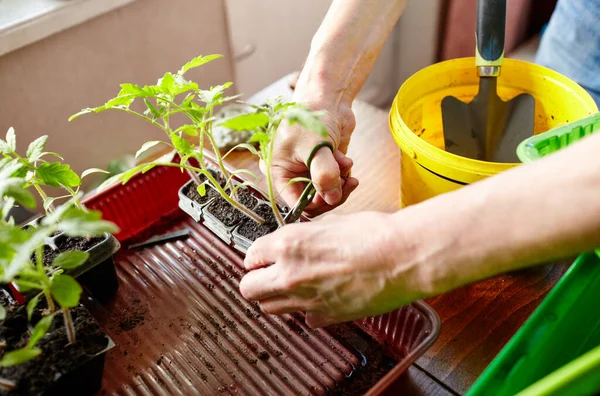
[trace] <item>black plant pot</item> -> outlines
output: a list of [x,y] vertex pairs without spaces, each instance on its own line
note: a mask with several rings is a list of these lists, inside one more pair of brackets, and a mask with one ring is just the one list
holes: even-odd
[[[73,238],[61,233],[47,239],[45,249],[52,249],[52,246],[58,248],[56,254],[66,251],[73,250],[84,250],[90,254],[88,260],[82,265],[76,268],[65,270],[65,273],[77,279],[80,284],[85,288],[91,297],[101,302],[105,301],[114,295],[118,289],[119,284],[115,266],[114,256],[119,250],[121,246],[119,241],[112,235],[107,233],[100,237],[92,238],[91,241],[86,238],[82,237]],[[42,218],[38,218],[26,224],[24,227],[31,226],[35,226]],[[22,294],[28,299],[34,292],[26,292]]]
[[[206,183],[206,195],[202,197],[196,192],[196,185],[191,179],[179,189],[179,207],[196,221],[202,223],[223,241],[240,252],[246,253],[253,241],[262,236],[275,230],[277,226],[271,211],[269,203],[261,193],[249,187],[245,186],[238,190],[246,207],[254,211],[263,206],[261,216],[268,216],[270,221],[265,226],[260,225],[251,218],[227,203],[210,184]],[[280,210],[284,216],[288,209],[280,206]],[[235,181],[233,185],[239,185],[239,181]],[[254,232],[248,233],[249,228]]]
[[[110,339],[83,305],[71,309],[71,313],[76,330],[77,340],[75,344],[68,346],[61,313],[57,313],[52,325],[47,333],[39,341],[37,346],[43,350],[42,354],[32,360],[13,367],[0,368],[0,378],[14,383],[16,387],[10,391],[5,389],[0,390],[1,395],[94,395],[100,390],[102,381],[106,353],[115,346],[114,342]],[[25,306],[14,306],[9,308],[5,321],[0,322],[0,328],[6,342],[6,350],[11,350],[23,343],[29,336]],[[33,318],[36,322],[41,316],[42,308],[34,310]]]

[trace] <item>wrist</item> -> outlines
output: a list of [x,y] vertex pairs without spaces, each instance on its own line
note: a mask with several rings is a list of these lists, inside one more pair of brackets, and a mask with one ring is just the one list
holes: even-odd
[[461,261],[460,252],[457,252],[458,240],[461,234],[459,229],[451,224],[458,225],[451,219],[444,218],[445,211],[430,202],[426,202],[408,207],[395,213],[392,221],[396,243],[394,248],[395,262],[393,278],[398,284],[398,290],[405,290],[409,286],[416,299],[429,297],[441,294],[468,282],[469,275],[465,268],[461,268]]

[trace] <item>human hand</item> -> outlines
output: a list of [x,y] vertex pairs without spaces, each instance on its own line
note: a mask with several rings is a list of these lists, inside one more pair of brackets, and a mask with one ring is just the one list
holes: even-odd
[[[324,139],[311,131],[305,129],[298,124],[291,126],[287,124],[281,125],[277,133],[272,162],[271,173],[275,187],[281,194],[282,198],[291,206],[295,204],[302,193],[304,186],[299,183],[288,185],[289,181],[297,177],[310,177],[316,187],[317,193],[310,205],[305,210],[305,214],[310,217],[324,213],[344,203],[350,194],[358,185],[358,179],[349,176],[353,164],[352,160],[345,155],[351,135],[355,125],[354,115],[351,108],[345,105],[335,106],[326,105],[324,100],[317,101],[313,99],[302,100],[303,94],[295,94],[294,101],[302,103],[314,110],[322,110],[326,112],[322,120],[329,134],[329,138],[334,148],[334,152],[325,147],[318,150],[311,163],[311,170],[307,167],[306,162],[312,149]],[[261,171],[266,174],[265,164],[261,160]]]
[[419,290],[414,262],[410,255],[413,250],[399,240],[399,233],[394,231],[394,215],[375,212],[364,212],[345,216],[331,216],[319,221],[288,225],[254,242],[247,253],[244,265],[249,272],[240,282],[240,290],[245,299],[259,301],[262,310],[269,314],[280,314],[301,311],[306,312],[306,322],[309,327],[316,328],[387,312],[421,297]]

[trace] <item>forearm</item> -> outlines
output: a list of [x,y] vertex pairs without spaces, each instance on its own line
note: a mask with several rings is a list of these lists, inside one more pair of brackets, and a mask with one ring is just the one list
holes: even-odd
[[406,0],[334,0],[323,22],[312,40],[310,52],[296,86],[297,95],[304,96],[310,95],[312,100],[324,102],[332,106],[341,104],[350,105],[367,78],[385,42],[406,4]]
[[410,230],[403,238],[416,238],[409,246],[419,283],[426,294],[438,294],[465,284],[498,274],[574,255],[600,247],[600,155],[600,133],[558,153],[535,163],[519,167],[481,182],[432,199],[399,212],[395,215],[399,229]]

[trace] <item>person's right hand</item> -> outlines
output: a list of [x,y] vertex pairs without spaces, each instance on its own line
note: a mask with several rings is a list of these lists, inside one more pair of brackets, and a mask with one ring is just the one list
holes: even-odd
[[[345,155],[355,124],[354,113],[349,105],[341,104],[336,105],[328,104],[326,100],[309,96],[309,93],[296,90],[294,94],[293,100],[306,105],[313,110],[325,111],[326,115],[322,118],[329,135],[329,141],[333,144],[334,152],[324,146],[318,150],[311,163],[311,169],[307,169],[306,162],[312,150],[323,138],[314,132],[303,128],[297,124],[291,126],[282,124],[277,132],[271,170],[274,186],[288,205],[293,206],[297,201],[305,187],[305,183],[295,183],[288,186],[290,180],[297,177],[310,177],[315,186],[317,193],[310,205],[305,210],[305,215],[310,217],[322,214],[344,203],[350,194],[358,185],[358,180],[350,176],[350,171],[353,165],[352,160]],[[261,163],[261,172],[266,173],[265,164]]]

